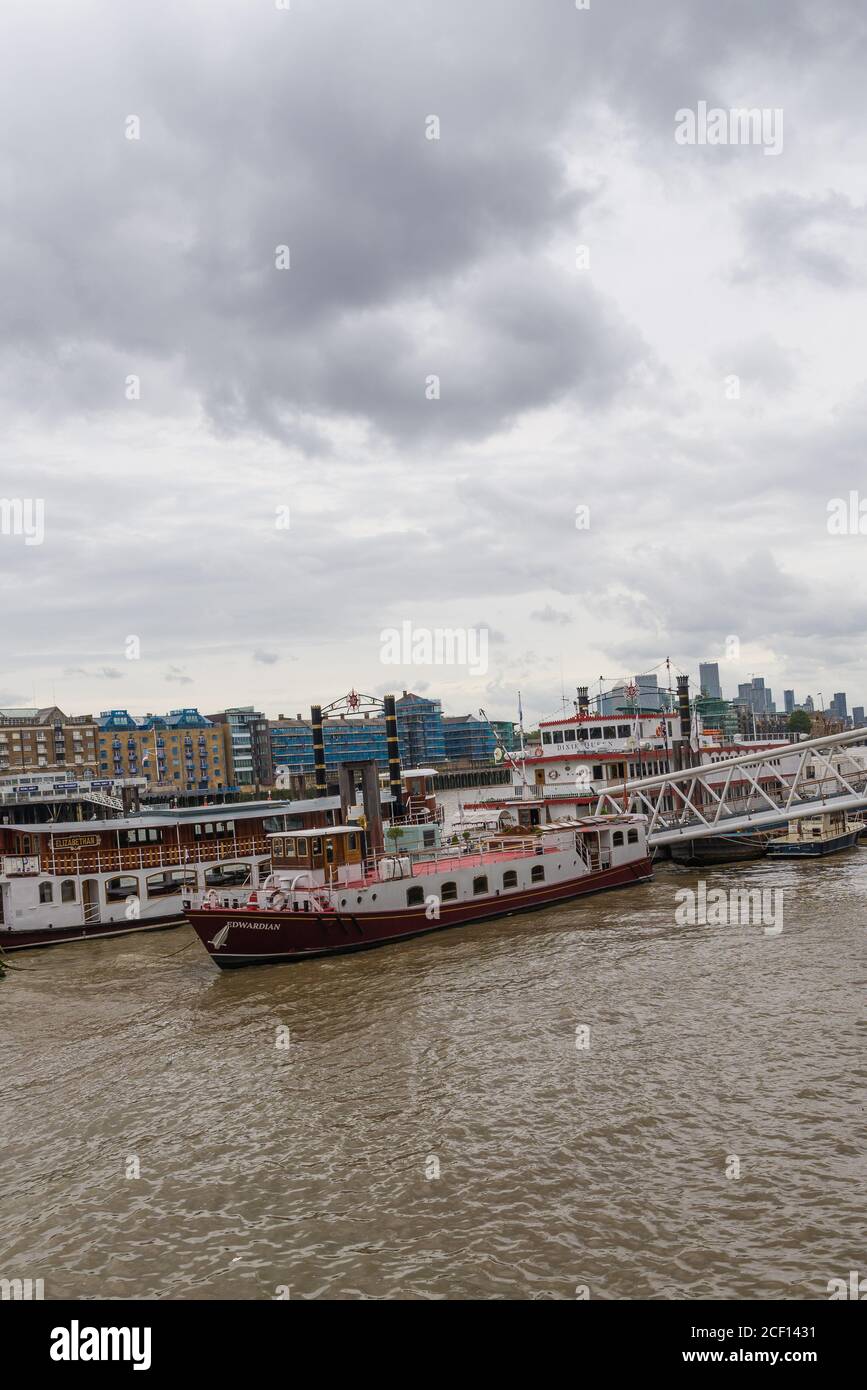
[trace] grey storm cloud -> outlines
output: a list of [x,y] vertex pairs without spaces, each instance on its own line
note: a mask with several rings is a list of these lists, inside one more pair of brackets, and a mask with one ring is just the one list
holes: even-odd
[[544,608],[531,612],[530,616],[532,620],[540,623],[566,625],[572,622],[571,616],[567,611],[555,609],[552,605],[547,604]]
[[[45,544],[0,536],[7,684],[28,690],[31,663],[76,682],[149,679],[153,704],[166,684],[193,684],[214,709],[222,697],[201,666],[276,690],[289,661],[317,695],[320,663],[355,639],[374,655],[357,686],[379,689],[379,631],[404,620],[453,628],[487,612],[509,633],[491,627],[493,686],[507,708],[516,675],[539,699],[560,678],[542,639],[567,636],[577,665],[589,643],[626,671],[664,653],[703,659],[735,621],[808,666],[824,619],[841,652],[860,631],[856,544],[828,549],[826,498],[861,486],[867,411],[854,370],[867,344],[844,345],[839,316],[853,296],[845,334],[860,333],[864,219],[859,131],[867,28],[863,0],[609,1],[579,12],[569,0],[295,1],[290,9],[193,0],[183,5],[11,0],[0,16],[6,119],[0,125],[0,391],[8,433],[0,448],[0,496],[46,498]],[[679,148],[673,140],[675,110],[697,103],[786,107],[785,152]],[[723,404],[721,376],[741,375],[742,401]],[[839,581],[804,577],[835,562],[851,567]],[[142,662],[124,662],[128,635],[141,638]],[[575,245],[588,243],[592,269],[576,271]],[[291,503],[291,528],[274,528],[275,507]],[[590,529],[575,530],[577,506],[590,506]],[[424,138],[429,115],[440,119],[439,140]],[[126,139],[128,117],[140,120],[139,139]],[[285,243],[290,269],[274,265]]]
[[732,273],[737,280],[770,280],[800,278],[838,289],[864,284],[867,276],[863,246],[867,223],[867,204],[856,205],[851,199],[840,193],[828,193],[822,196],[805,196],[788,191],[777,194],[764,194],[748,202],[741,211],[744,240],[744,260]]
[[[20,401],[38,413],[110,409],[121,401],[126,376],[138,374],[146,410],[173,404],[182,385],[226,432],[257,428],[310,450],[324,446],[320,427],[335,416],[357,418],[392,438],[475,438],[504,426],[524,411],[573,393],[585,404],[606,402],[645,353],[640,336],[598,292],[532,257],[556,236],[570,255],[592,194],[567,180],[564,167],[586,107],[603,100],[620,119],[631,114],[638,132],[666,128],[691,89],[706,93],[729,56],[773,37],[787,52],[836,55],[837,37],[807,3],[612,4],[581,13],[561,1],[477,0],[471,15],[453,0],[433,6],[407,0],[400,6],[325,3],[270,12],[200,3],[118,10],[100,3],[83,4],[72,27],[54,6],[11,6],[4,22],[6,52],[25,57],[9,77],[18,115],[5,137],[14,213],[3,241],[5,328],[15,350],[5,376]],[[835,14],[852,18],[851,39],[864,34],[857,4],[837,4]],[[424,382],[440,375],[443,393],[436,404],[425,399]],[[440,140],[425,140],[425,118],[433,112],[441,121]],[[290,246],[290,270],[275,269],[275,247]],[[140,120],[139,139],[124,138],[129,114]]]

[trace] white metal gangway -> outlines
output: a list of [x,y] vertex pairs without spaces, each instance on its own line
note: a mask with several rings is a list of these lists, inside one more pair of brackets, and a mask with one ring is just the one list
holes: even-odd
[[[812,815],[823,810],[853,810],[867,807],[867,730],[859,729],[788,744],[780,744],[671,773],[657,775],[610,786],[597,797],[596,814],[624,811],[648,816],[648,843],[657,846],[743,830],[769,828],[789,820]],[[861,745],[846,756],[833,757],[834,749],[853,744]],[[709,748],[701,750],[706,757],[714,751]]]

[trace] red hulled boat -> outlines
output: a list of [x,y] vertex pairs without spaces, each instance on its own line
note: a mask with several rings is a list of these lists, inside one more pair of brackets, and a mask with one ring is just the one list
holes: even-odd
[[262,887],[237,906],[215,890],[186,900],[185,914],[214,961],[223,969],[248,965],[296,961],[367,949],[445,928],[541,908],[591,893],[635,884],[651,878],[644,817],[624,814],[558,821],[526,836],[496,835],[479,844],[417,852],[396,850],[365,855],[363,830],[352,824],[271,836],[271,870]]

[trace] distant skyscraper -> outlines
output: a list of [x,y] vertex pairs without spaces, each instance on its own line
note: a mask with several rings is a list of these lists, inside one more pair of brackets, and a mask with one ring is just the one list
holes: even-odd
[[640,674],[634,678],[639,690],[638,701],[640,709],[657,710],[661,708],[657,674]]
[[864,711],[864,707],[853,707],[853,721],[854,727],[859,728],[864,727],[865,723]]
[[786,715],[794,712],[795,706],[795,696],[793,690],[784,690],[784,706]]
[[810,694],[805,698],[803,706],[804,710],[810,713],[813,713],[815,708],[813,698]]
[[701,691],[710,698],[717,699],[722,699],[719,669],[718,663],[700,663],[699,670],[699,680]]
[[848,719],[847,700],[846,692],[836,692],[831,702],[830,711],[833,716],[844,721]]
[[758,717],[765,717],[776,712],[771,689],[765,686],[763,677],[755,677],[752,681],[738,686],[738,703],[746,704]]

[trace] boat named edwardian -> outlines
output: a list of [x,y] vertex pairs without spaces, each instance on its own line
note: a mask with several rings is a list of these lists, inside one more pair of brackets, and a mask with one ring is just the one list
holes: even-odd
[[643,816],[625,814],[557,821],[530,835],[498,834],[478,844],[412,851],[398,839],[396,849],[365,854],[364,833],[350,825],[270,835],[271,871],[263,885],[239,907],[215,890],[187,898],[186,915],[212,958],[223,970],[254,964],[290,962],[367,949],[449,927],[465,925],[553,905],[586,894],[640,883],[652,877]]

